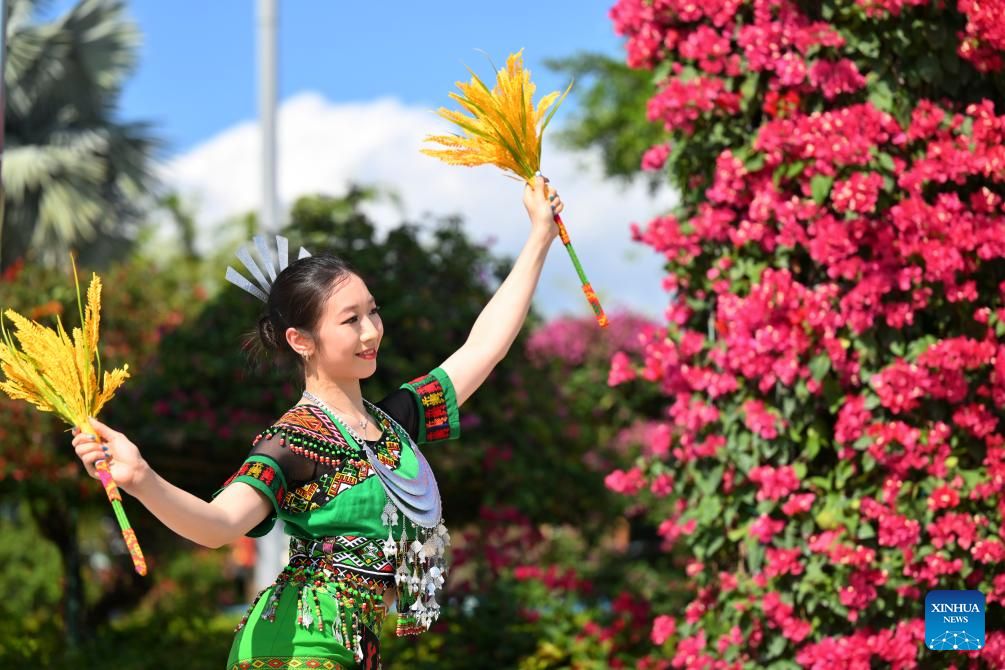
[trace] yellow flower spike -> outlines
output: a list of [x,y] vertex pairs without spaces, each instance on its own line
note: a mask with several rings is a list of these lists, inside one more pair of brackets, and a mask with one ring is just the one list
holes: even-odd
[[[521,50],[508,56],[505,69],[496,69],[496,82],[492,90],[469,68],[472,78],[470,83],[454,82],[461,94],[451,92],[447,95],[471,115],[441,107],[436,113],[464,130],[464,135],[427,135],[423,141],[438,143],[448,148],[424,148],[419,151],[453,165],[474,166],[491,163],[503,170],[504,176],[532,185],[535,175],[540,172],[542,141],[544,130],[572,87],[572,81],[561,95],[556,91],[544,96],[534,107],[533,94],[536,88],[530,79],[530,72],[524,69]],[[584,294],[601,328],[610,325],[596,294],[588,280],[576,255],[564,223],[559,215],[555,213],[554,218],[561,239],[579,276]]]
[[[534,107],[532,99],[536,87],[530,80],[530,73],[523,68],[522,49],[508,57],[505,69],[497,70],[496,85],[491,89],[468,68],[472,76],[471,83],[455,82],[462,94],[452,93],[447,94],[472,116],[468,116],[461,112],[440,108],[436,114],[460,127],[466,135],[427,135],[424,141],[440,143],[449,149],[420,149],[421,153],[438,158],[449,164],[472,166],[492,163],[527,183],[532,182],[534,174],[540,169],[541,141],[545,127],[572,86],[572,81],[560,99],[558,91],[548,94]],[[546,119],[544,113],[557,101]]]
[[[94,272],[88,289],[86,312],[82,306],[75,262],[71,254],[81,326],[72,328],[71,335],[67,333],[57,313],[56,329],[47,328],[9,308],[3,313],[16,327],[12,336],[0,316],[0,368],[6,377],[0,384],[0,389],[11,398],[26,400],[42,411],[52,412],[71,425],[93,433],[88,417],[96,416],[129,375],[128,366],[101,373],[98,349],[101,281]],[[147,571],[145,559],[122,507],[121,496],[104,458],[95,463],[95,469],[112,507],[138,574],[145,575]]]

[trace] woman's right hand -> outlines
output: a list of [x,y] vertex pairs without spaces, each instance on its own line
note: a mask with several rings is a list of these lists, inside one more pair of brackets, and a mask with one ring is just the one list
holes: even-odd
[[91,434],[80,432],[76,426],[73,430],[74,437],[72,443],[86,470],[91,477],[98,478],[94,463],[103,458],[108,461],[110,474],[118,486],[128,491],[136,486],[149,472],[149,466],[142,457],[137,446],[122,433],[114,430],[96,419],[90,418],[90,423],[98,433],[99,441]]

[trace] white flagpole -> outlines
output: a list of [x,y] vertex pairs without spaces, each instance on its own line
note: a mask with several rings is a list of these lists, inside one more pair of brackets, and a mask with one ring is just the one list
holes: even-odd
[[[277,0],[258,0],[259,94],[262,152],[260,231],[268,236],[278,233],[277,217],[276,170],[277,38]],[[272,583],[288,562],[288,537],[282,529],[283,523],[279,520],[268,534],[256,540],[256,560],[253,579],[255,593]]]
[[[7,56],[7,12],[8,8],[6,0],[0,0],[0,248],[2,248],[5,210],[5,190],[2,175],[2,163],[5,135],[5,108],[6,104],[5,71]],[[2,269],[2,255],[0,255],[0,269]]]

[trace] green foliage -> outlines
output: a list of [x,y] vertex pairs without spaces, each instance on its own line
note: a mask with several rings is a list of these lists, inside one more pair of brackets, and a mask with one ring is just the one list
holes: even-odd
[[[627,181],[637,176],[642,153],[661,138],[662,132],[646,119],[646,103],[655,91],[655,80],[652,74],[628,68],[623,62],[600,54],[581,53],[573,56],[545,60],[546,66],[559,72],[570,74],[579,84],[578,89],[586,88],[578,93],[574,90],[571,95],[578,96],[578,112],[571,113],[571,119],[553,136],[560,144],[571,148],[580,149],[596,146],[600,147],[605,176]],[[650,177],[650,188],[657,186],[657,177]]]

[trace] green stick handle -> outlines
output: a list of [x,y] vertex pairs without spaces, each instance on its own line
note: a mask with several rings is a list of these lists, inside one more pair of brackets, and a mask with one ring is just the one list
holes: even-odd
[[560,215],[555,213],[554,219],[558,227],[560,237],[574,265],[582,285],[582,289],[587,299],[593,310],[596,320],[601,328],[607,327],[609,322],[597,296],[586,276],[573,247],[568,232]]

